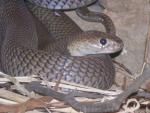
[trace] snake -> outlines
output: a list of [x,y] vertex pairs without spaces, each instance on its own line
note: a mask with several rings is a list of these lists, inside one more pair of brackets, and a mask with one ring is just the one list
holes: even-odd
[[96,2],[98,0],[27,0],[30,2],[36,5],[40,6],[53,10],[62,10],[60,11],[65,10],[71,10],[82,7],[91,5],[92,4]]
[[0,0],[0,55],[1,69],[3,72],[12,76],[26,76],[37,75],[41,78],[44,78],[49,81],[59,79],[62,75],[62,79],[67,81],[85,85],[88,86],[103,89],[107,89],[111,87],[114,82],[115,76],[115,69],[112,60],[108,54],[110,53],[114,53],[121,50],[123,48],[123,44],[122,40],[118,37],[116,35],[98,31],[84,31],[74,22],[65,14],[62,12],[59,13],[59,16],[50,10],[42,8],[38,6],[31,4],[27,6],[23,0]]

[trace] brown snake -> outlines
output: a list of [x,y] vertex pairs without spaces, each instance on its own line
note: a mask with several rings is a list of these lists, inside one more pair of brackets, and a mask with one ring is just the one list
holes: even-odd
[[53,10],[62,10],[60,11],[65,10],[69,10],[79,8],[85,6],[87,6],[91,4],[96,2],[98,0],[26,0],[36,5],[40,6]]
[[[109,55],[103,54],[109,47],[107,52],[110,53],[110,48],[114,43],[118,45],[119,48],[112,48],[116,51],[111,51],[115,52],[121,49],[123,45],[121,40],[117,36],[97,31],[90,31],[84,32],[67,16],[63,13],[60,13],[60,16],[56,16],[55,13],[47,9],[44,9],[36,6],[32,7],[32,5],[29,6],[36,16],[37,18],[39,15],[39,18],[45,26],[44,26],[30,13],[25,4],[23,0],[0,0],[0,44],[1,44],[0,48],[1,50],[0,59],[2,66],[2,71],[8,74],[16,76],[24,76],[37,75],[41,77],[46,77],[47,80],[51,80],[58,79],[63,73],[63,79],[72,82],[85,85],[103,89],[107,89],[113,84],[115,76],[115,72],[113,64],[111,59]],[[76,55],[79,46],[85,43],[86,41],[86,45],[80,47],[79,51],[83,54],[79,54],[83,57],[77,57],[71,56],[67,54],[63,54],[64,50],[69,50],[68,54]],[[102,38],[107,39],[108,47],[103,46],[99,47],[100,41]],[[96,57],[90,56],[84,56],[90,54],[98,54],[103,53]],[[49,48],[53,40],[55,44],[53,47],[55,49]],[[90,53],[84,52],[85,49],[88,49]],[[55,38],[61,41],[56,42]],[[102,52],[99,50],[103,50]]]

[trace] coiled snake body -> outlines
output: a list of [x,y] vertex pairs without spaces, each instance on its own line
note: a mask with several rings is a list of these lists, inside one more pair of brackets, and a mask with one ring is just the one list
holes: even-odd
[[[0,59],[2,66],[2,71],[8,74],[16,76],[24,76],[37,75],[42,77],[46,77],[48,81],[49,80],[58,79],[63,73],[63,79],[85,85],[103,89],[107,89],[113,84],[114,80],[115,72],[113,64],[111,59],[108,55],[102,54],[98,57],[91,57],[93,56],[85,57],[74,57],[67,54],[63,54],[61,49],[58,45],[60,44],[65,45],[63,41],[57,44],[54,50],[48,48],[51,43],[51,37],[61,39],[66,38],[67,43],[71,43],[77,38],[71,38],[72,35],[74,35],[79,39],[83,40],[81,36],[94,37],[111,37],[111,35],[95,31],[91,32],[87,32],[88,34],[84,32],[69,18],[65,14],[61,13],[61,16],[56,16],[51,11],[47,11],[50,16],[49,22],[45,21],[45,27],[30,13],[25,4],[23,0],[0,0],[0,41],[1,46],[0,47],[1,50]],[[48,16],[40,15],[43,23]],[[39,7],[34,7],[33,10],[37,10],[37,12],[42,13],[42,9],[35,9]],[[46,27],[49,27],[49,24],[51,27],[47,29],[51,32],[48,32]],[[118,43],[121,43],[121,40],[117,39]],[[91,43],[94,39],[90,38]]]

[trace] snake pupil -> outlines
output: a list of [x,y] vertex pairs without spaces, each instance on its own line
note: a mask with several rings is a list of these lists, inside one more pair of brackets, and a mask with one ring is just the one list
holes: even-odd
[[101,40],[100,38],[100,42],[103,46],[104,45],[107,43],[107,40],[103,38]]

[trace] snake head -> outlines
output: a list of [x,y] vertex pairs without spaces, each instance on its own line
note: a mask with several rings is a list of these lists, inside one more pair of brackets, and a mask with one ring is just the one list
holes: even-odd
[[75,34],[74,40],[72,40],[69,44],[67,48],[72,56],[84,56],[88,55],[103,54],[109,54],[117,52],[122,50],[123,48],[123,42],[120,38],[115,35],[109,34],[103,32],[97,31],[87,31],[80,34],[76,35]]

